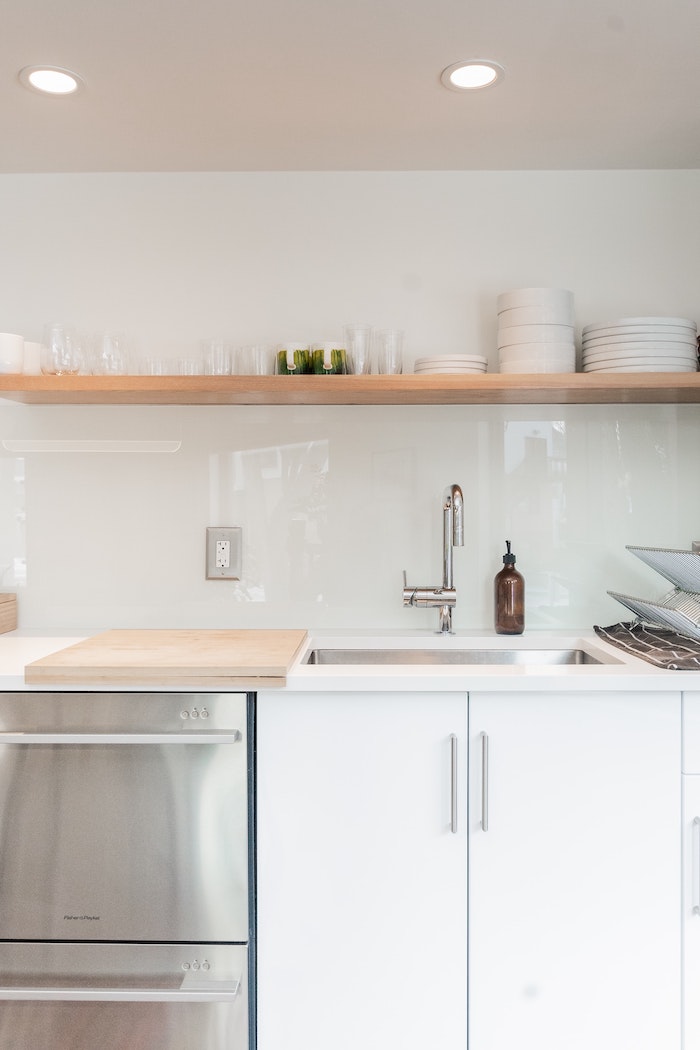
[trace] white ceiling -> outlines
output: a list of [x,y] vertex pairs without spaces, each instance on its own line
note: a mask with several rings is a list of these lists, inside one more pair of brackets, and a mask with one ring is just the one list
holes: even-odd
[[[193,0],[4,0],[0,36],[0,172],[330,170],[700,168],[700,0]],[[448,92],[438,80],[443,67],[466,58],[489,58],[506,67],[506,79],[495,87],[471,93]],[[83,75],[87,89],[70,98],[47,98],[24,89],[16,79],[20,67],[44,63],[67,67]]]

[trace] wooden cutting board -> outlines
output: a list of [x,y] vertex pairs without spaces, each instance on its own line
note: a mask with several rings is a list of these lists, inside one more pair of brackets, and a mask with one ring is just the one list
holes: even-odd
[[165,685],[221,685],[238,688],[258,688],[283,685],[290,667],[307,638],[306,630],[110,630],[65,648],[25,666],[25,683],[30,684],[107,684],[111,683]]

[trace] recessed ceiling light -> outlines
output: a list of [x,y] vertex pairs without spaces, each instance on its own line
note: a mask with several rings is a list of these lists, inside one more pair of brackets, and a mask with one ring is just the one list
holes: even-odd
[[52,66],[30,66],[22,69],[19,74],[19,80],[26,87],[32,90],[46,94],[57,95],[67,95],[74,94],[82,88],[84,83],[79,75],[69,70]]
[[499,64],[489,60],[476,59],[455,63],[443,70],[440,78],[443,85],[452,90],[460,91],[477,89],[491,86],[504,77],[506,71]]

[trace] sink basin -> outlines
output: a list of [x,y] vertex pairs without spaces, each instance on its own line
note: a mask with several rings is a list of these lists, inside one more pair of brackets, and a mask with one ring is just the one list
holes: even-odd
[[601,653],[595,656],[583,649],[577,648],[547,649],[442,649],[438,648],[420,649],[351,649],[315,648],[310,650],[304,662],[308,664],[325,665],[441,665],[593,665],[619,662]]

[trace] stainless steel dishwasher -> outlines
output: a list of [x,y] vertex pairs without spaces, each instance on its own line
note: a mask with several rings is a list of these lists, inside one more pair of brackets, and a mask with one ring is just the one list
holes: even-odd
[[254,698],[242,693],[180,694],[168,693],[0,693],[0,1050],[249,1050],[253,1045],[254,852],[251,834],[254,792]]

